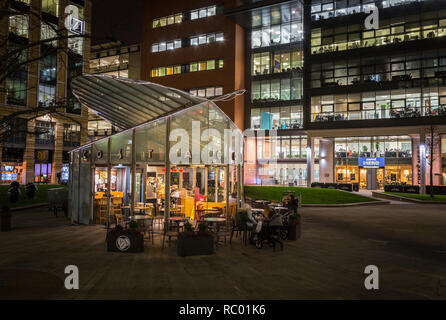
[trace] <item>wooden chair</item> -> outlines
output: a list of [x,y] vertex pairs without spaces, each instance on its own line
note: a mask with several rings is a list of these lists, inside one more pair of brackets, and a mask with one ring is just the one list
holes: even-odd
[[115,217],[116,226],[117,225],[121,225],[121,226],[125,227],[125,224],[124,215],[120,214],[116,214]]
[[169,221],[164,224],[164,228],[162,244],[162,249],[164,249],[164,245],[166,237],[168,238],[168,244],[170,248],[170,246],[172,237],[173,238],[178,238],[179,233],[177,229],[177,226],[172,223]]

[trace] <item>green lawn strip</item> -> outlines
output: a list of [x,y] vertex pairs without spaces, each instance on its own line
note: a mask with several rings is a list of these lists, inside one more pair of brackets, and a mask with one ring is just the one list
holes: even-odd
[[289,187],[269,186],[245,186],[244,188],[246,197],[272,201],[282,201],[282,192],[289,190],[295,191],[297,195],[302,194],[302,204],[339,204],[378,201],[377,200],[361,196],[354,193],[344,192],[339,190],[322,188]]
[[425,201],[433,201],[446,202],[446,195],[435,195],[433,199],[432,197],[431,199],[430,194],[418,194],[402,193],[398,193],[388,192],[384,194],[386,194],[404,197],[418,200]]
[[30,200],[31,199],[26,199],[25,187],[21,184],[20,190],[21,194],[20,194],[18,202],[14,203],[10,203],[9,198],[8,191],[10,187],[7,185],[0,185],[0,207],[7,206],[11,208],[15,208],[28,206],[37,204],[46,203],[48,202],[47,197],[47,190],[52,188],[67,187],[60,185],[36,185],[38,189],[35,195],[34,199]]

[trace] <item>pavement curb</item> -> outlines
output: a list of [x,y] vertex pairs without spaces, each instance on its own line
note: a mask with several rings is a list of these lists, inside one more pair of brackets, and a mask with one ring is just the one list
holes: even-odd
[[372,195],[378,198],[393,200],[395,200],[409,202],[421,204],[446,204],[446,202],[442,201],[425,201],[411,198],[394,195],[387,194],[380,192],[372,192]]
[[374,200],[376,201],[362,202],[353,203],[337,204],[302,204],[302,207],[344,207],[361,206],[380,205],[385,205],[390,204],[390,201],[384,200]]
[[11,208],[10,207],[10,211],[18,211],[30,209],[39,207],[46,206],[49,204],[47,203],[37,203],[39,204],[35,204],[21,207]]

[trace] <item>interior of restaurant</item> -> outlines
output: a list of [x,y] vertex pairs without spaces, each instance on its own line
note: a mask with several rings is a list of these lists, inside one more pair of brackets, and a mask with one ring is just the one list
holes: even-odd
[[[162,219],[166,219],[166,206],[170,216],[180,216],[189,219],[192,223],[196,222],[204,211],[211,211],[220,217],[227,217],[236,213],[237,201],[240,197],[241,166],[235,159],[243,159],[243,146],[237,146],[236,139],[243,145],[242,134],[220,109],[208,103],[186,109],[179,113],[138,126],[84,146],[72,152],[72,180],[71,187],[72,201],[77,202],[73,206],[73,219],[84,223],[107,224],[118,223],[121,217],[127,218],[132,215],[145,214]],[[226,137],[224,129],[234,129],[235,134],[232,138],[233,143],[225,150],[221,149],[220,154],[210,150],[215,159],[210,162],[179,161],[181,163],[171,163],[175,148],[179,146],[176,153],[184,158],[184,146],[171,140],[166,148],[166,135],[172,136],[168,129],[188,128],[193,121],[200,122],[202,132],[211,127],[215,130],[214,135],[221,134],[221,138]],[[197,144],[201,158],[208,145],[209,138],[203,139],[203,134],[197,138],[191,131],[189,144],[192,151]],[[88,194],[89,180],[83,178],[88,173],[89,167],[94,198],[91,204]],[[169,190],[168,204],[165,194]],[[168,160],[165,156],[170,153]],[[231,159],[225,163],[224,159]]]

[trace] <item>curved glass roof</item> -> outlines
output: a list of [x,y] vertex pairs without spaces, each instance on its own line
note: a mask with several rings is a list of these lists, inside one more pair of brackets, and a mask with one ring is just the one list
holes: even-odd
[[94,75],[86,74],[76,77],[72,82],[73,94],[77,97],[80,102],[96,112],[99,116],[109,121],[114,125],[122,129],[128,129],[149,121],[162,117],[180,110],[186,108],[193,106],[208,100],[204,98],[190,95],[190,94],[180,90],[145,81],[114,77],[105,75]]

